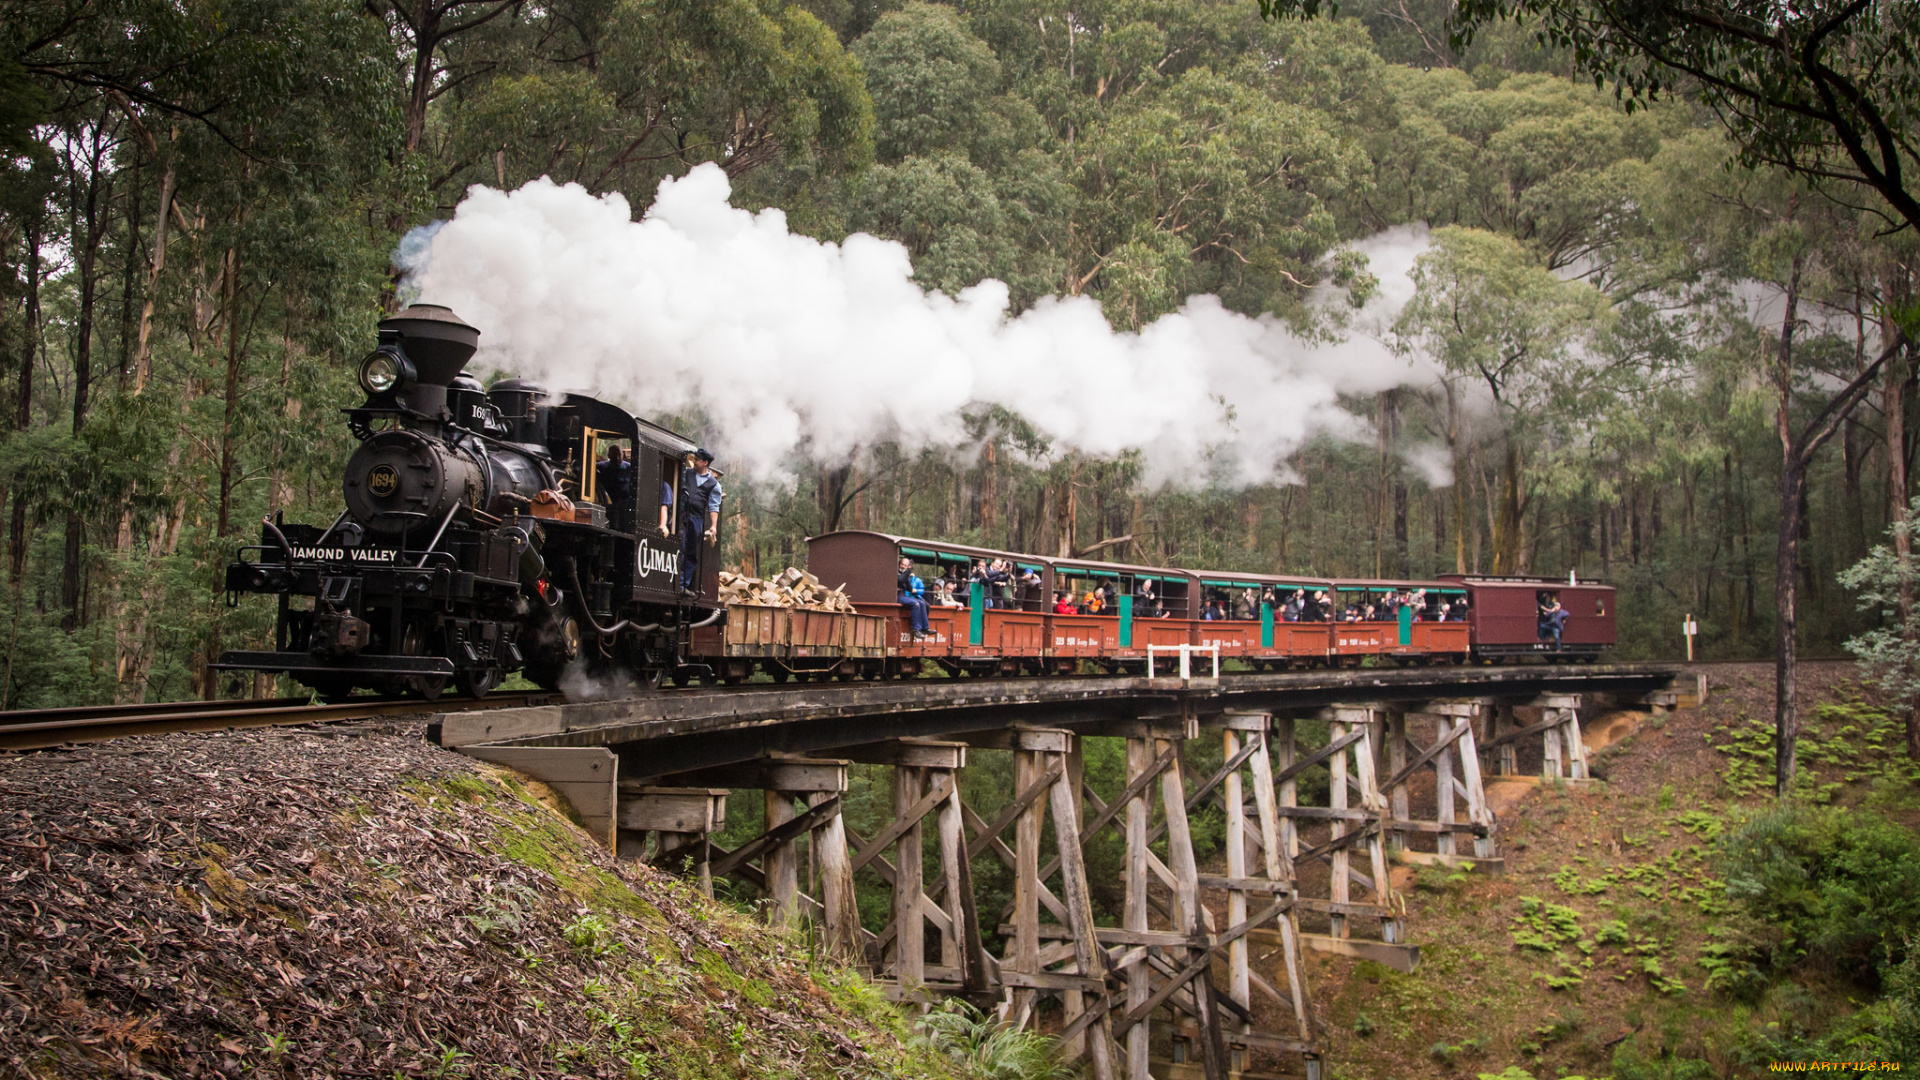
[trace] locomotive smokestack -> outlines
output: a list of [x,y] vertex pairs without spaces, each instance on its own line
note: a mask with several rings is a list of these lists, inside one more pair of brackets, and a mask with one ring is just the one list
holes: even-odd
[[388,333],[395,334],[414,367],[418,383],[425,386],[447,387],[457,377],[476,350],[480,331],[462,321],[449,307],[416,303],[378,324],[384,339]]

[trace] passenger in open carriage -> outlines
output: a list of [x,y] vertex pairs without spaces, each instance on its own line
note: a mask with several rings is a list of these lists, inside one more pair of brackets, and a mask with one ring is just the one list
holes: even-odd
[[970,584],[979,584],[983,607],[989,609],[994,608],[991,565],[985,557],[974,560],[969,579]]
[[1282,621],[1291,623],[1301,621],[1303,606],[1303,590],[1297,589],[1290,593],[1282,610]]
[[919,640],[931,633],[928,618],[928,604],[923,597],[924,585],[921,579],[912,573],[912,560],[903,556],[899,561],[897,580],[898,602],[908,610],[911,633],[914,640]]
[[943,577],[936,580],[930,593],[929,605],[945,608],[958,608],[966,606],[955,597],[954,584],[950,579]]
[[1053,613],[1061,615],[1073,615],[1079,613],[1067,592],[1055,590],[1054,594]]
[[1017,575],[1017,605],[1021,610],[1032,611],[1045,611],[1045,597],[1043,580],[1038,568],[1026,567]]
[[990,564],[989,579],[989,587],[994,600],[992,607],[1000,609],[1007,609],[1015,607],[1014,588],[1015,579],[1011,562],[1005,559],[996,559]]
[[1142,578],[1137,580],[1137,587],[1135,597],[1135,614],[1141,617],[1157,617],[1160,609],[1160,602],[1151,579]]
[[1240,591],[1236,598],[1233,610],[1233,618],[1242,621],[1251,620],[1257,617],[1259,597],[1257,591],[1250,586]]

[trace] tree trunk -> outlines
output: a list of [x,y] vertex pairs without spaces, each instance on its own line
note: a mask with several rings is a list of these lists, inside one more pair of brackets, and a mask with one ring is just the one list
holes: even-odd
[[1776,430],[1783,456],[1779,495],[1779,527],[1776,562],[1776,795],[1784,800],[1791,791],[1796,769],[1797,711],[1797,613],[1798,559],[1805,464],[1792,428],[1792,353],[1804,256],[1796,255],[1791,264],[1776,360],[1775,382],[1777,395]]
[[404,115],[405,127],[404,153],[410,155],[418,150],[423,139],[426,117],[432,96],[434,55],[441,40],[441,21],[444,10],[436,0],[421,0],[414,26],[414,49],[408,99]]
[[[15,430],[25,432],[31,427],[32,418],[33,379],[39,349],[41,316],[39,290],[41,272],[40,253],[41,235],[38,221],[30,220],[25,228],[26,260],[25,332],[27,337],[16,389]],[[13,501],[9,545],[9,581],[17,590],[22,586],[26,560],[28,514],[25,491],[15,491]]]
[[999,540],[995,532],[999,525],[997,513],[998,509],[997,439],[988,439],[983,447],[979,469],[980,473],[979,494],[978,526],[983,543],[991,546]]
[[1520,453],[1518,444],[1510,430],[1502,436],[1503,464],[1498,506],[1494,524],[1494,547],[1492,572],[1497,575],[1515,573],[1520,567],[1524,529],[1520,493]]
[[1056,550],[1059,557],[1068,558],[1073,556],[1077,539],[1077,516],[1079,511],[1077,492],[1081,463],[1079,457],[1075,455],[1070,458],[1066,475],[1061,482],[1061,492],[1054,505],[1056,517]]
[[242,343],[243,329],[240,324],[238,306],[239,297],[238,274],[240,254],[237,248],[230,248],[226,254],[223,288],[223,305],[225,310],[227,352],[224,379],[224,397],[218,468],[218,486],[216,520],[216,537],[223,540],[229,535],[232,499],[236,468],[236,451],[233,434],[240,406],[241,375],[244,358]]
[[[89,173],[85,188],[83,240],[78,251],[79,307],[74,334],[72,432],[77,438],[84,429],[90,394],[92,353],[96,301],[98,252],[103,238],[99,214],[101,195],[101,172],[104,162],[103,132],[97,125],[93,131]],[[82,562],[85,521],[78,508],[70,508],[67,517],[62,579],[63,628],[70,632],[85,625],[82,589]]]
[[[1883,381],[1882,407],[1886,422],[1885,436],[1888,460],[1887,494],[1889,521],[1897,523],[1904,521],[1908,510],[1906,461],[1904,456],[1905,432],[1905,365],[1896,359],[1888,364]],[[1910,758],[1920,759],[1920,700],[1908,702],[1905,728],[1907,747]],[[1912,613],[1914,596],[1907,575],[1903,572],[1900,579],[1898,610],[1900,626],[1910,632],[1913,625]],[[1892,533],[1893,551],[1904,572],[1912,557],[1911,536],[1905,528],[1893,528]],[[1886,340],[1892,328],[1882,326],[1882,340]],[[1909,639],[1907,651],[1911,655],[1916,645]]]
[[142,393],[151,377],[151,333],[159,283],[165,266],[175,182],[175,164],[170,152],[162,175],[153,245],[148,263],[132,367],[132,393],[137,396]]
[[1468,512],[1465,462],[1461,449],[1461,412],[1455,387],[1450,380],[1443,383],[1447,401],[1447,439],[1452,461],[1452,499],[1455,565],[1455,573],[1467,573],[1467,552]]

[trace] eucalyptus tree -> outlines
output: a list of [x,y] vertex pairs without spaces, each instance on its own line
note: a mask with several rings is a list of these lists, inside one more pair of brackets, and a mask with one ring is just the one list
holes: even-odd
[[951,294],[991,276],[1008,283],[1016,309],[1062,288],[1074,194],[1061,167],[1057,145],[1037,110],[1025,99],[1006,92],[1001,66],[985,42],[973,35],[951,7],[917,2],[884,17],[853,46],[873,99],[875,164],[854,182],[847,205],[847,226],[901,241],[911,254],[917,281]]
[[[1510,236],[1453,225],[1434,232],[1432,249],[1417,260],[1413,276],[1417,290],[1396,323],[1396,334],[1437,361],[1445,372],[1449,443],[1455,459],[1455,536],[1466,533],[1465,482],[1474,390],[1484,391],[1491,406],[1500,462],[1498,495],[1492,518],[1493,574],[1523,572],[1524,524],[1535,489],[1527,473],[1532,461],[1560,436],[1556,423],[1585,412],[1574,407],[1574,396],[1588,379],[1589,357],[1583,348],[1604,326],[1611,312],[1606,297],[1589,283],[1561,279]],[[1456,569],[1464,571],[1464,548],[1458,548]]]

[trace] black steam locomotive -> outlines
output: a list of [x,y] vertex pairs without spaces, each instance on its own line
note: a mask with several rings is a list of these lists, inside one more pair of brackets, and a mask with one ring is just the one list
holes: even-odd
[[[259,544],[244,547],[225,573],[229,605],[251,592],[278,596],[274,651],[227,651],[213,668],[288,673],[329,698],[364,689],[436,698],[450,682],[464,695],[482,696],[514,671],[551,690],[577,660],[590,672],[621,670],[652,686],[668,675],[684,677],[692,631],[725,618],[716,598],[717,559],[703,551],[694,590],[681,589],[679,546],[659,508],[663,485],[670,494],[693,443],[606,402],[509,378],[486,388],[463,371],[480,335],[445,307],[417,303],[381,323],[378,348],[360,363],[359,380],[367,401],[345,413],[359,444],[344,470],[345,511],[326,528],[268,519]],[[607,448],[618,446],[626,464],[609,469]]]

